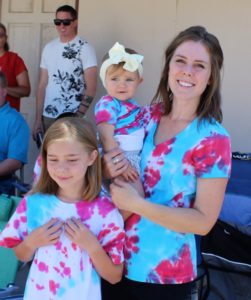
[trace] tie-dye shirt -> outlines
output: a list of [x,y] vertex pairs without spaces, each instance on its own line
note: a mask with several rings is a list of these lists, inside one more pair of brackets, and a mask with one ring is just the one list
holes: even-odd
[[[229,136],[225,129],[217,122],[210,123],[206,120],[198,124],[197,118],[193,121],[183,130],[174,137],[156,145],[154,139],[162,112],[161,105],[157,105],[155,113],[150,121],[141,156],[141,176],[147,200],[155,203],[172,207],[192,207],[194,203],[197,183],[197,178],[226,178],[230,177],[231,159],[231,153]],[[189,282],[196,278],[196,250],[194,234],[178,232],[163,227],[141,216],[133,215],[126,221],[125,264],[125,274],[130,280],[163,284],[175,284]]]
[[[103,195],[90,202],[82,200],[76,203],[67,203],[63,202],[53,195],[38,194],[26,196],[20,203],[16,211],[5,228],[0,234],[0,246],[12,248],[17,245],[29,234],[35,229],[49,221],[53,217],[57,217],[63,220],[72,217],[80,218],[85,225],[96,235],[100,243],[112,260],[114,264],[121,264],[123,261],[123,250],[124,238],[123,221],[121,216],[108,197]],[[65,300],[73,299],[84,300],[97,300],[101,299],[100,283],[100,278],[93,265],[91,260],[86,251],[81,250],[78,246],[69,240],[63,232],[60,239],[56,244],[42,247],[36,251],[27,281],[25,291],[24,299],[35,300],[54,300],[58,299]]]
[[131,99],[125,101],[121,101],[108,95],[101,98],[97,103],[95,107],[95,118],[96,124],[101,124],[99,123],[105,122],[111,125],[115,126],[114,134],[129,134],[136,131],[144,126],[144,121],[143,117],[144,115],[142,110],[135,100]]

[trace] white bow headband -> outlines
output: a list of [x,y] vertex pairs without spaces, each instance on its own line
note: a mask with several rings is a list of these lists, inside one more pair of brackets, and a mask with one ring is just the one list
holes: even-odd
[[144,57],[142,55],[136,54],[130,54],[126,52],[124,46],[116,42],[113,47],[109,50],[109,58],[104,61],[101,66],[100,71],[100,77],[105,88],[105,79],[107,68],[114,64],[118,64],[122,62],[126,62],[125,63],[123,67],[126,71],[133,72],[138,71],[140,77],[142,77],[143,73],[143,69],[142,62]]

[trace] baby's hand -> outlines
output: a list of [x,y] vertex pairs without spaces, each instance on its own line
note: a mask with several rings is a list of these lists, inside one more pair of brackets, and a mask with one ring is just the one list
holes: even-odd
[[125,170],[121,176],[122,176],[124,180],[128,182],[129,181],[133,182],[137,181],[137,180],[139,176],[139,175],[135,168],[129,163],[128,168],[127,166],[126,172]]
[[35,250],[40,247],[54,244],[58,241],[63,230],[63,222],[61,221],[57,218],[52,218],[52,219],[43,225],[34,230],[26,237],[25,241],[26,243],[30,248]]
[[98,242],[98,241],[95,235],[82,223],[80,219],[76,219],[74,216],[73,218],[69,219],[66,220],[65,227],[65,233],[68,238],[74,243],[78,245],[81,249],[86,251],[90,254],[91,250],[92,252],[96,246]]

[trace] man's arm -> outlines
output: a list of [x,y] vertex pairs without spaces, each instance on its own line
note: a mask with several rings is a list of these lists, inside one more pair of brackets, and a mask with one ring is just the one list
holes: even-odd
[[86,113],[89,107],[93,100],[96,93],[97,83],[97,67],[91,67],[84,70],[84,78],[86,85],[85,95],[84,95],[82,100],[80,104],[78,112],[83,115]]
[[22,162],[18,160],[9,158],[6,159],[0,162],[0,176],[4,176],[15,173],[18,170],[22,167]]
[[40,68],[40,76],[37,93],[36,102],[36,115],[35,122],[33,130],[33,137],[35,140],[37,132],[42,131],[43,131],[42,124],[42,116],[44,103],[45,93],[46,87],[48,83],[48,73],[47,69]]
[[24,118],[20,115],[22,114],[15,112],[13,108],[11,111],[11,115],[8,120],[7,123],[9,122],[6,132],[1,136],[4,147],[2,150],[4,155],[3,159],[0,163],[0,176],[5,176],[14,173],[21,168],[23,164],[27,163],[27,156],[29,144],[29,139],[30,133],[28,125]]

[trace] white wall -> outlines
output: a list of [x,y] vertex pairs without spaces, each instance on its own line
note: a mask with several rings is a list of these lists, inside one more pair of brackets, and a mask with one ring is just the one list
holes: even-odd
[[[142,103],[149,103],[156,90],[162,66],[164,50],[171,39],[178,32],[192,25],[202,25],[218,37],[223,48],[225,59],[223,78],[223,113],[224,119],[223,124],[228,130],[232,138],[232,146],[234,151],[251,152],[251,123],[249,119],[251,108],[251,64],[251,20],[250,16],[251,6],[251,1],[247,0],[139,0],[108,0],[104,1],[94,0],[87,2],[83,0],[79,0],[79,33],[90,41],[96,48],[99,63],[107,50],[117,41],[135,50],[144,55],[144,81],[137,95],[137,99]],[[97,99],[105,92],[99,81]],[[90,117],[93,113],[89,112]]]

